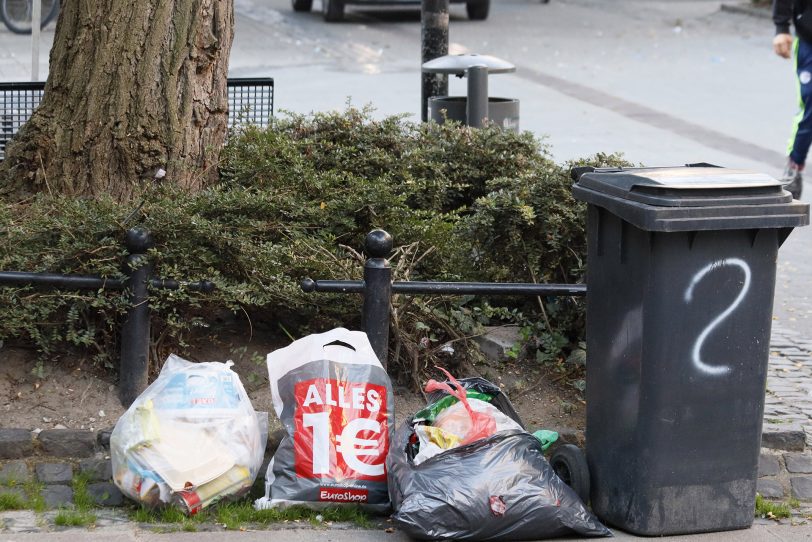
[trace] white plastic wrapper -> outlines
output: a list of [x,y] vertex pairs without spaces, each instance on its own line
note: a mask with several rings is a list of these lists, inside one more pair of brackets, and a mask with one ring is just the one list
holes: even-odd
[[255,412],[238,376],[231,368],[232,362],[193,363],[171,354],[157,378],[136,400],[118,421],[111,436],[110,443],[114,482],[125,495],[146,506],[155,506],[172,503],[190,515],[224,498],[242,495],[250,489],[262,463],[268,433],[267,414]]

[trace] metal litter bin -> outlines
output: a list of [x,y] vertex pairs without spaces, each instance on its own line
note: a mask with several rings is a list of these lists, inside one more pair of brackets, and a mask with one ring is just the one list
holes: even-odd
[[606,523],[637,535],[667,535],[747,528],[753,520],[778,249],[794,227],[809,224],[809,205],[794,201],[776,180],[762,174],[704,166],[694,167],[573,171],[575,197],[588,203],[587,398],[586,449],[591,481],[592,510]]
[[488,97],[488,74],[515,72],[516,67],[512,64],[492,56],[473,54],[463,54],[461,55],[447,55],[425,62],[422,66],[423,72],[455,75],[459,77],[467,77],[467,96],[440,96],[430,97],[428,102],[429,118],[441,124],[447,119],[454,120],[473,127],[481,127],[486,119],[507,130],[519,132],[519,103],[517,99]]

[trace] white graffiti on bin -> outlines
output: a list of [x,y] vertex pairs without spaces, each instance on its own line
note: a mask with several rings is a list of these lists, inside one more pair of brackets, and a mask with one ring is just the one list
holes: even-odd
[[729,373],[732,368],[728,365],[710,365],[701,359],[701,351],[703,344],[712,331],[732,313],[738,308],[749,290],[751,279],[751,270],[747,263],[739,258],[730,258],[713,262],[700,270],[692,279],[685,293],[685,303],[692,302],[694,288],[708,273],[727,266],[739,267],[744,272],[744,279],[739,294],[730,306],[709,323],[702,331],[693,345],[692,354],[692,360],[695,367],[707,375],[723,375]]

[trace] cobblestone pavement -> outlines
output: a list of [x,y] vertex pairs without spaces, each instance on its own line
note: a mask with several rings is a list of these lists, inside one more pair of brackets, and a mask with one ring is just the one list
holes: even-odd
[[795,515],[808,519],[812,510],[812,455],[808,448],[812,445],[812,336],[775,324],[772,333],[764,416],[764,427],[762,440],[763,452],[760,460],[758,490],[763,496],[773,499],[783,499],[789,497],[802,501]]
[[780,326],[774,326],[771,341],[771,350],[767,384],[767,394],[765,408],[765,428],[772,430],[776,428],[794,429],[802,431],[806,445],[812,446],[812,335],[806,334]]

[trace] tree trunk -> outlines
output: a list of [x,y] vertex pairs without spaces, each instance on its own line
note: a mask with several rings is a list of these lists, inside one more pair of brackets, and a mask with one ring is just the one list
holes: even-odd
[[197,190],[216,179],[219,154],[227,132],[227,69],[233,34],[233,0],[63,0],[50,60],[49,76],[41,105],[8,146],[5,160],[0,167],[0,192],[17,201],[39,191],[91,197],[107,194],[122,202],[132,197],[140,183],[152,178],[158,169],[164,169],[168,180],[188,190]]

